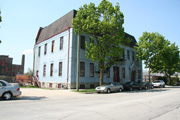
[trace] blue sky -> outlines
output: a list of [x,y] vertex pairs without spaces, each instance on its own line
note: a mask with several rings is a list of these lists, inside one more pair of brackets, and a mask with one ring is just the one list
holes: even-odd
[[[81,6],[85,4],[89,4],[91,1],[97,5],[102,1],[100,0],[67,0],[69,1],[61,0],[0,0],[0,9],[2,13],[2,21],[0,24],[0,39],[2,42],[0,45],[0,55],[8,55],[13,58],[13,64],[21,64],[21,58],[22,54],[26,54],[25,69],[25,73],[29,67],[30,68],[33,69],[33,47],[35,42],[35,38],[38,31],[39,27],[43,27],[47,26],[73,9],[77,9]],[[144,31],[151,32],[158,32],[161,34],[172,43],[175,42],[180,48],[180,0],[108,0],[115,5],[118,1],[120,4],[120,8],[124,15],[124,19],[125,23],[124,24],[125,32],[135,36],[136,40],[141,36]]]

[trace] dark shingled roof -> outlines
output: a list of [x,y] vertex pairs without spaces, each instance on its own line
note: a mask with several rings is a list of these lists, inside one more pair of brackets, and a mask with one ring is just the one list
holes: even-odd
[[51,37],[66,29],[70,27],[72,27],[72,20],[75,16],[77,12],[76,10],[73,10],[71,11],[65,15],[54,22],[48,26],[44,28],[40,27],[38,33],[36,37],[36,43],[38,43]]
[[129,44],[130,47],[134,47],[135,46],[137,42],[135,38],[133,38],[135,37],[127,33],[125,33],[125,39],[129,38],[131,41]]
[[[50,38],[55,35],[63,31],[69,29],[67,28],[72,27],[72,19],[76,17],[74,16],[78,13],[77,12],[76,10],[73,10],[71,11],[51,24],[48,26],[44,28],[40,27],[35,40],[36,40],[36,44],[37,44],[43,41],[48,39],[49,38]],[[127,33],[125,33],[125,38],[129,38],[131,39],[130,46],[130,47],[134,47],[136,43],[136,42],[135,38],[131,35]]]

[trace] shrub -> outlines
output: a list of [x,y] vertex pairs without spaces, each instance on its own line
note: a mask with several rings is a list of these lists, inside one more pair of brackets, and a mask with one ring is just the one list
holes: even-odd
[[32,85],[27,86],[30,88],[34,88],[36,86]]

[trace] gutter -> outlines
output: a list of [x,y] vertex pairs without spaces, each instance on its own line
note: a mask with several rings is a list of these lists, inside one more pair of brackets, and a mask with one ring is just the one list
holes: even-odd
[[52,35],[48,37],[43,40],[39,41],[34,45],[36,45],[42,42],[55,36],[56,35],[61,33],[65,31],[70,29],[71,28],[73,27],[69,27],[59,32]]
[[69,34],[68,43],[68,53],[67,66],[67,90],[68,88],[68,82],[69,78],[68,80],[69,76],[69,56],[70,44],[70,28],[72,27],[69,27],[68,30]]

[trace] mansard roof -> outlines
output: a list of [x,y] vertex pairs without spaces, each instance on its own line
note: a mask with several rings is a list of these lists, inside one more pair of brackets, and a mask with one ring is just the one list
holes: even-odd
[[[76,17],[75,16],[77,12],[76,10],[73,10],[71,11],[51,24],[45,27],[44,28],[40,27],[35,40],[36,40],[36,44],[37,44],[52,37],[53,36],[62,32],[66,30],[71,27],[72,27],[72,19]],[[130,47],[134,47],[136,43],[136,41],[134,37],[134,36],[131,35],[127,33],[125,33],[125,38],[129,38],[128,37],[131,39],[130,46]]]

